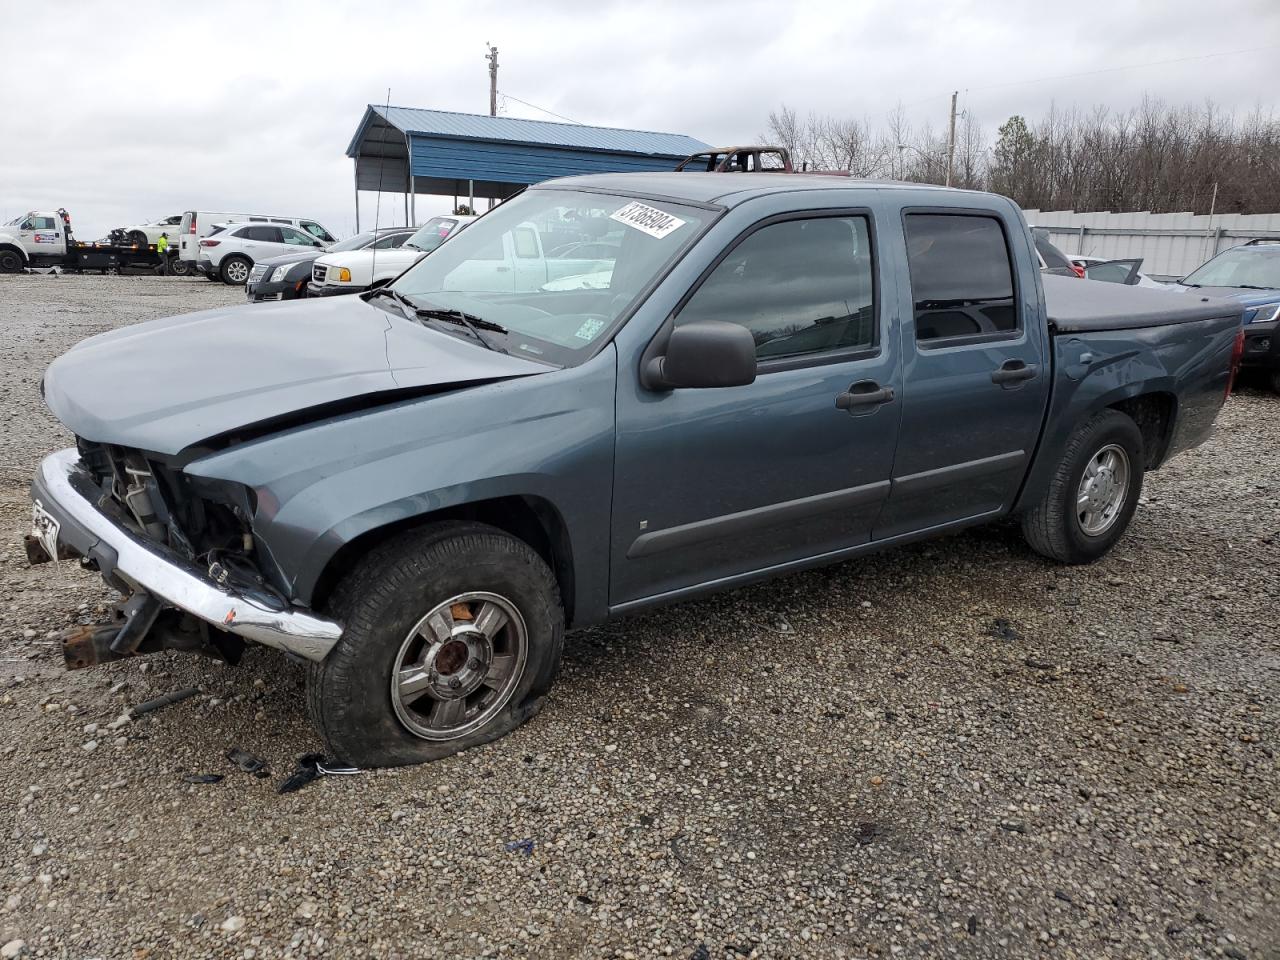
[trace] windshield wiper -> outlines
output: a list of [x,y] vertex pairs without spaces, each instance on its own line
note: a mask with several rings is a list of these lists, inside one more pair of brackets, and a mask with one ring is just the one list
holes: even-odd
[[507,328],[495,322],[454,309],[414,307],[415,315],[420,318],[440,321],[463,326],[477,342],[489,349],[498,352],[505,352],[482,334],[480,330],[487,330],[502,334],[508,334]]
[[415,313],[419,308],[410,300],[402,294],[387,286],[381,286],[364,295],[364,299],[368,302],[376,297],[384,296],[392,299],[411,313]]
[[1273,287],[1262,286],[1250,284],[1236,284],[1235,287],[1239,289],[1264,290],[1276,289]]

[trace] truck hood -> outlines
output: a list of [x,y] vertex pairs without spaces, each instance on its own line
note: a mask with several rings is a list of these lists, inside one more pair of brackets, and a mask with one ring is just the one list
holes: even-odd
[[407,269],[427,252],[414,248],[402,247],[396,249],[375,251],[368,250],[352,251],[322,255],[317,262],[329,267],[347,267],[351,272],[351,284],[367,286],[376,278],[390,277],[395,276]]
[[1274,303],[1280,300],[1280,289],[1264,290],[1257,290],[1248,288],[1208,286],[1204,287],[1193,287],[1178,283],[1170,284],[1172,289],[1189,294],[1197,294],[1203,296],[1236,300],[1247,306],[1255,306],[1265,304]]
[[551,370],[542,364],[489,350],[471,342],[429,328],[354,296],[325,300],[305,300],[211,310],[138,324],[87,339],[50,364],[41,387],[48,407],[69,430],[86,439],[171,455],[208,439],[247,428],[327,415],[364,399],[374,403]]

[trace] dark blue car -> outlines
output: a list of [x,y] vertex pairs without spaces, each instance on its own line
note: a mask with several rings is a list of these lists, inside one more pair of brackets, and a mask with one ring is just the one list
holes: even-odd
[[1245,327],[1242,366],[1263,369],[1273,390],[1280,393],[1280,342],[1277,338],[1277,322],[1280,318],[1280,240],[1253,240],[1222,253],[1210,260],[1179,282],[1184,289],[1215,297],[1235,298],[1246,307],[1244,318]]

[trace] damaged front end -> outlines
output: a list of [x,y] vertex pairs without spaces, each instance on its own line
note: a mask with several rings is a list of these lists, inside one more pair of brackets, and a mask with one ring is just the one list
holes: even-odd
[[26,551],[32,563],[78,558],[85,567],[96,570],[124,597],[107,623],[72,629],[64,637],[64,653],[69,670],[165,649],[197,652],[234,664],[248,639],[312,660],[322,660],[342,633],[340,625],[293,605],[262,571],[273,568],[268,558],[262,558],[250,524],[254,509],[251,490],[236,485],[190,477],[174,464],[133,449],[80,440],[77,449],[58,452],[43,460],[32,487],[34,520]]

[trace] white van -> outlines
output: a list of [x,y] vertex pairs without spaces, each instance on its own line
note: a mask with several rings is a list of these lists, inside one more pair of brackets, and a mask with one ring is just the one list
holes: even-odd
[[327,245],[337,242],[336,237],[317,221],[311,219],[275,217],[266,215],[209,211],[186,211],[182,216],[178,236],[178,259],[186,262],[193,273],[198,265],[200,248],[199,241],[208,236],[220,225],[224,226],[231,223],[256,222],[289,225],[303,230]]

